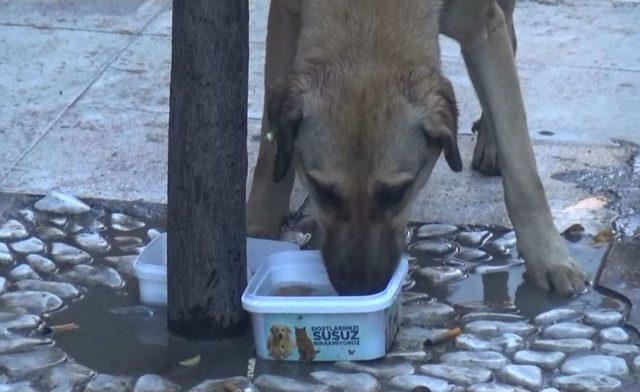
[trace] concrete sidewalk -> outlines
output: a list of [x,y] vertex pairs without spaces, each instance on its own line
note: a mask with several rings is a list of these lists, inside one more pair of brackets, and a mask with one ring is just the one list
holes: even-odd
[[[166,202],[166,166],[170,55],[171,12],[169,0],[131,0],[123,3],[106,0],[66,0],[53,3],[35,0],[0,0],[0,45],[7,50],[0,52],[0,157],[0,192],[45,193],[55,188],[85,197]],[[638,1],[521,1],[516,10],[519,70],[540,170],[553,209],[560,226],[579,219],[595,230],[609,221],[615,213],[573,184],[552,179],[554,173],[626,165],[635,148],[627,144],[611,143],[612,138],[640,143],[640,133],[635,129],[640,121],[640,7]],[[453,176],[441,161],[413,211],[416,220],[462,223],[509,223],[503,205],[500,178],[487,178],[469,170],[475,136],[470,134],[471,124],[481,113],[455,43],[442,38],[444,70],[454,83],[461,110],[461,145],[465,158],[465,172]],[[268,1],[251,0],[249,123],[248,147],[251,173],[257,157],[263,94],[262,81]],[[294,202],[300,202],[303,193],[296,188]]]

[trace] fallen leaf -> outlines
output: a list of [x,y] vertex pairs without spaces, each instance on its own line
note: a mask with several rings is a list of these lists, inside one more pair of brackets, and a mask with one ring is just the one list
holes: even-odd
[[181,366],[188,367],[198,365],[201,359],[201,355],[199,354],[191,358],[183,360],[178,363]]
[[613,238],[615,234],[614,230],[611,228],[606,228],[600,231],[599,231],[597,235],[593,238],[593,243],[596,244],[602,244],[610,242]]
[[242,389],[230,382],[228,382],[223,385],[225,392],[242,392]]
[[563,211],[574,212],[580,210],[591,210],[604,208],[608,202],[607,198],[603,196],[596,196],[594,197],[590,197],[583,199],[572,205],[565,208]]

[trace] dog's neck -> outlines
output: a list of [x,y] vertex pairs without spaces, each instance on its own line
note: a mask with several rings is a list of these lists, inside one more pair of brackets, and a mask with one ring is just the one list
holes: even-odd
[[406,1],[372,0],[345,1],[341,0],[307,0],[303,2],[301,11],[302,27],[294,69],[298,72],[306,72],[313,67],[328,67],[357,72],[366,67],[386,67],[387,65],[424,66],[440,70],[440,59],[438,39],[438,24],[440,5],[438,1]]

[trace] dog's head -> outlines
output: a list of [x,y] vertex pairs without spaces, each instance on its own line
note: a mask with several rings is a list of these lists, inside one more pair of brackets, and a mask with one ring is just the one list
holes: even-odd
[[276,337],[278,340],[282,340],[289,339],[289,336],[291,332],[289,327],[281,325],[272,325],[270,329],[272,336]]
[[277,145],[274,180],[280,181],[293,164],[299,177],[314,201],[315,217],[326,232],[323,254],[330,279],[337,291],[343,295],[370,294],[384,289],[397,264],[403,242],[403,234],[413,200],[425,183],[442,150],[450,167],[459,172],[462,166],[457,144],[457,110],[451,83],[436,70],[424,67],[410,67],[397,71],[372,67],[355,73],[325,69],[291,75],[288,81],[270,92],[268,114]]

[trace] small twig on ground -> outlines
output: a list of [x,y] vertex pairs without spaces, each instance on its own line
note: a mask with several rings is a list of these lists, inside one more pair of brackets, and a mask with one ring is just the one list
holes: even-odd
[[456,327],[436,335],[426,340],[424,344],[427,346],[432,346],[446,341],[454,338],[460,335],[462,331],[460,327]]
[[76,323],[72,322],[64,324],[51,326],[49,327],[52,333],[69,332],[67,331],[77,330],[79,327]]

